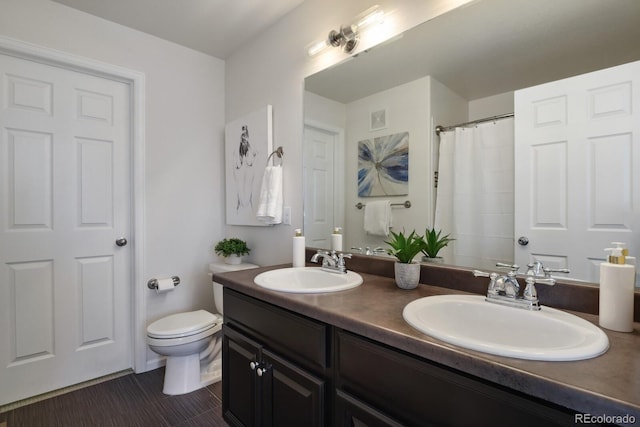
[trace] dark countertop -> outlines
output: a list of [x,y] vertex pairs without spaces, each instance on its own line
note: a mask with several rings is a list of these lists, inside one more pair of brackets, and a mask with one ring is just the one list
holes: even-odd
[[[440,294],[465,293],[459,290],[422,284],[413,290],[402,290],[397,287],[393,278],[359,272],[365,281],[361,286],[341,292],[317,294],[299,294],[270,291],[254,284],[253,277],[264,271],[291,266],[280,265],[213,275],[215,281],[250,296],[369,338],[407,352],[475,376],[586,414],[616,416],[633,415],[640,424],[640,323],[635,323],[634,333],[621,333],[604,330],[609,339],[610,348],[604,355],[588,360],[565,362],[531,361],[491,355],[451,345],[417,331],[404,322],[402,311],[406,304],[418,298]],[[597,316],[578,312],[571,312],[597,325]]]

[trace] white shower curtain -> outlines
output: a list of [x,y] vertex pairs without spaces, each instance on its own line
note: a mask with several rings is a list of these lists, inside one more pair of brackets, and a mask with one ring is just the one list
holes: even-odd
[[488,269],[494,268],[496,262],[513,262],[514,256],[514,200],[513,196],[514,166],[513,156],[514,136],[513,118],[480,124],[469,128],[458,128],[440,135],[440,150],[434,227],[456,239],[441,254],[445,259],[445,263]]

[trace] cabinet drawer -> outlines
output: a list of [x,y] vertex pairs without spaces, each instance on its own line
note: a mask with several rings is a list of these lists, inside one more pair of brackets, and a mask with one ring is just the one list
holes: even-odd
[[319,373],[324,373],[328,365],[328,357],[329,327],[323,323],[316,321],[260,301],[225,287],[224,292],[224,309],[225,323],[249,335],[258,341],[265,347],[274,351],[303,367]]
[[519,426],[539,426],[570,425],[573,421],[573,413],[563,408],[503,388],[497,385],[473,378],[453,370],[382,345],[344,331],[336,331],[336,387],[364,401],[403,424],[417,426],[432,425],[477,425],[512,426],[516,419]]

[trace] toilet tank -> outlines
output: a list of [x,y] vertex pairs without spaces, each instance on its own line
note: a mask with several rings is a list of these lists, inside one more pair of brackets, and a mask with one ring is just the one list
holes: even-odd
[[[235,265],[231,264],[221,263],[209,263],[209,269],[211,273],[221,273],[233,271],[237,271],[249,269],[258,268],[259,266],[254,264],[244,263]],[[217,282],[213,282],[213,290],[216,309],[219,314],[223,315],[223,286]]]

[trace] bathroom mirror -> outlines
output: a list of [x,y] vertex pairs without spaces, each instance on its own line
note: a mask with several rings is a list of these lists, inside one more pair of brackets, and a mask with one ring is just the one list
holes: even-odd
[[[515,90],[640,60],[640,2],[629,0],[604,1],[600,0],[481,0],[458,8],[409,30],[402,35],[305,79],[305,137],[304,156],[305,190],[304,209],[307,244],[313,247],[329,247],[331,230],[335,225],[344,227],[344,249],[385,246],[383,237],[370,236],[362,231],[363,210],[356,208],[356,203],[376,199],[357,197],[357,143],[362,140],[410,131],[409,171],[409,186],[407,194],[388,197],[396,206],[393,210],[393,229],[423,232],[425,227],[433,225],[435,192],[433,172],[437,169],[438,139],[434,131],[436,125],[447,126],[514,111],[513,96]],[[432,101],[415,96],[423,90],[430,95],[452,91],[466,102],[438,106],[439,113],[434,115]],[[309,179],[315,173],[331,176],[328,181]],[[319,150],[319,146],[335,148],[335,152]],[[354,126],[362,131],[356,135],[349,133]],[[634,231],[631,241],[640,241],[640,236]],[[411,201],[411,209],[402,207],[406,200]],[[405,109],[400,115],[397,106],[403,104]],[[581,241],[572,241],[571,245],[582,245]],[[312,140],[325,142],[313,146]]]

